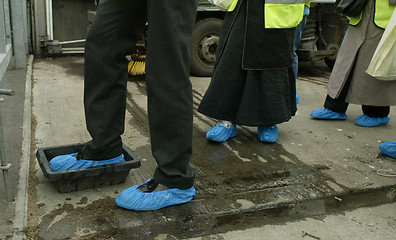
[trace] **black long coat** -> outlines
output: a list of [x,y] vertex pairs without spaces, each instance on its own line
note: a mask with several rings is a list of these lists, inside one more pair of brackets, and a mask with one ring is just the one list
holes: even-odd
[[289,120],[296,113],[296,88],[294,74],[292,68],[293,51],[292,46],[294,34],[294,29],[264,29],[264,0],[240,0],[234,12],[227,14],[220,38],[220,44],[218,48],[216,65],[213,72],[211,82],[197,111],[214,119],[230,121],[238,125],[253,126],[262,126],[269,127]]
[[224,20],[217,52],[217,59],[221,57],[226,42],[232,26],[240,9],[242,1],[247,1],[246,28],[244,35],[244,46],[242,60],[242,68],[245,70],[258,70],[290,68],[293,60],[293,41],[295,28],[285,29],[264,29],[264,0],[239,0],[238,4],[233,12],[226,14]]

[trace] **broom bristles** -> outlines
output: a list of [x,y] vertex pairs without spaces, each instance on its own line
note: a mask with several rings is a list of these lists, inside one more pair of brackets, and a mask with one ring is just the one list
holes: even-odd
[[145,61],[139,61],[131,60],[128,65],[128,73],[132,75],[141,75],[145,74]]

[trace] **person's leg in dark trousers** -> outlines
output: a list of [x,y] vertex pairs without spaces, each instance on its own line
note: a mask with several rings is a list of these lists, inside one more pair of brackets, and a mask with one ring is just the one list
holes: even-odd
[[116,157],[123,154],[121,136],[124,131],[126,100],[127,68],[127,61],[126,56],[134,47],[145,26],[147,18],[147,4],[145,0],[101,0],[97,9],[96,15],[87,37],[85,51],[85,72],[84,103],[87,128],[92,138],[83,148],[83,159],[103,160]]
[[372,106],[362,105],[362,110],[364,114],[370,117],[377,118],[381,118],[388,117],[388,116],[390,112],[390,106]]
[[190,58],[189,47],[189,40],[193,30],[197,6],[196,0],[148,0],[148,48],[146,62],[146,82],[148,97],[148,115],[149,119],[152,153],[156,160],[158,165],[154,174],[154,178],[140,185],[136,185],[122,191],[116,200],[117,205],[126,209],[143,211],[159,209],[168,206],[189,202],[195,196],[194,181],[194,172],[189,163],[192,153],[192,124],[193,118],[192,87],[189,78]]
[[50,160],[49,164],[52,171],[62,171],[124,162],[121,136],[124,131],[126,104],[127,62],[126,56],[132,51],[138,38],[142,32],[147,21],[147,2],[143,0],[101,0],[97,9],[96,16],[88,34],[85,47],[85,53],[84,104],[87,129],[93,139],[84,145],[82,152],[57,156]]
[[360,116],[355,119],[355,124],[362,127],[376,127],[385,125],[391,120],[388,116],[390,112],[390,106],[374,106],[362,105],[362,107],[363,115]]
[[[143,184],[134,186],[123,191],[115,201],[118,206],[133,210],[153,210],[190,201],[195,195],[195,190],[193,186],[194,172],[189,163],[192,152],[192,122],[193,118],[192,87],[189,78],[190,61],[189,40],[193,30],[197,6],[197,1],[191,0],[101,0],[97,12],[95,19],[87,38],[85,53],[85,70],[84,103],[87,128],[92,137],[91,141],[85,144],[82,158],[86,160],[104,160],[120,156],[122,152],[122,143],[121,136],[124,130],[126,103],[127,63],[126,55],[130,53],[143,29],[148,15],[149,28],[146,77],[147,83],[149,120],[152,146],[152,152],[157,161],[158,166],[154,174],[154,179]],[[63,155],[60,161],[55,161],[58,166],[68,164],[70,159],[77,164],[82,162],[97,163],[106,161],[85,161]]]
[[148,44],[146,74],[146,78],[148,97],[148,111],[152,151],[158,165],[154,175],[154,179],[170,188],[186,189],[193,187],[194,172],[189,163],[192,152],[192,135],[193,113],[192,87],[189,79],[190,67],[189,39],[192,33],[195,20],[197,5],[196,0],[148,0],[148,19],[149,23],[148,34]]
[[346,102],[345,101],[349,88],[351,77],[351,75],[350,75],[347,80],[343,88],[340,93],[338,98],[334,99],[327,95],[326,98],[324,105],[325,108],[338,113],[345,113],[347,110],[349,104]]
[[150,129],[153,154],[157,161],[158,165],[154,178],[168,187],[188,188],[192,186],[194,173],[189,163],[192,150],[192,91],[189,79],[189,64],[190,58],[188,46],[188,42],[193,29],[196,10],[196,2],[192,0],[143,1],[123,0],[101,0],[95,21],[87,38],[86,63],[85,105],[88,130],[94,139],[84,146],[84,158],[99,159],[114,157],[122,153],[122,144],[120,135],[124,132],[127,65],[126,54],[132,49],[146,22],[146,4],[148,4],[149,19],[148,46],[146,72]]

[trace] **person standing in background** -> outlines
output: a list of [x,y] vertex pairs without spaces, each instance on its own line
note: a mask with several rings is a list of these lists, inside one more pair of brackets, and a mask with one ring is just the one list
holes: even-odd
[[342,43],[333,69],[329,80],[327,96],[325,100],[324,107],[311,112],[311,117],[318,119],[333,120],[345,120],[347,117],[346,113],[349,103],[362,105],[363,115],[356,118],[355,124],[364,127],[376,127],[385,125],[391,120],[388,116],[390,112],[390,106],[396,105],[396,81],[382,81],[375,78],[365,72],[368,66],[384,31],[391,17],[396,5],[396,0],[368,0],[363,12],[357,17],[350,17],[350,26],[346,33]]
[[285,0],[280,2],[276,0],[239,0],[235,10],[225,15],[216,55],[216,62],[211,82],[198,108],[198,112],[218,120],[216,124],[207,132],[206,137],[210,141],[223,142],[237,135],[236,124],[258,127],[258,139],[263,142],[270,143],[276,142],[278,138],[278,129],[277,124],[290,120],[296,113],[296,83],[292,66],[294,52],[293,47],[295,28],[303,19],[304,7],[304,0]]

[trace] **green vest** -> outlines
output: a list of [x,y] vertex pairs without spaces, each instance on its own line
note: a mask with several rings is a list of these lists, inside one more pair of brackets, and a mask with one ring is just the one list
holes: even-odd
[[[304,12],[304,5],[309,6],[310,1],[302,0],[264,0],[264,12],[265,10],[264,16],[265,28],[294,28],[302,21]],[[232,12],[235,8],[237,4],[238,0],[234,0],[227,11]]]
[[[379,27],[385,29],[388,24],[391,17],[394,11],[395,7],[396,6],[390,6],[389,4],[389,0],[376,0],[375,3],[374,23]],[[356,25],[361,21],[363,12],[357,17],[351,17],[349,21],[350,24],[355,26]]]
[[265,28],[279,28],[283,29],[288,28],[293,28],[297,26],[302,21],[304,12],[304,5],[306,0],[264,0],[264,9],[265,13],[264,14],[264,18]]
[[232,4],[230,6],[227,11],[230,12],[232,12],[235,8],[238,2],[238,0],[233,0]]

